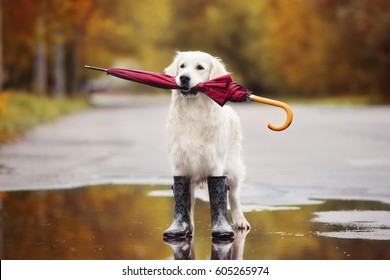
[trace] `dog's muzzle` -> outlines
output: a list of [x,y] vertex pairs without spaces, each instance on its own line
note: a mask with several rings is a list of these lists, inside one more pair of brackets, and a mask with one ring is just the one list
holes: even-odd
[[194,87],[191,88],[189,84],[190,84],[191,78],[187,75],[182,75],[178,78],[180,79],[181,92],[184,96],[189,95],[196,95],[198,92],[198,90]]
[[181,89],[181,93],[186,96],[187,95],[196,95],[198,92],[199,91],[195,88],[190,88],[182,87]]

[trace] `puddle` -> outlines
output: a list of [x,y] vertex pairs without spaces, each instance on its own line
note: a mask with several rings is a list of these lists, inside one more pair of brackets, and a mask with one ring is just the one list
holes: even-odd
[[354,210],[350,211],[336,211],[318,212],[314,213],[315,218],[311,221],[344,227],[346,229],[339,231],[321,232],[317,233],[321,236],[350,239],[360,239],[383,240],[390,240],[390,211],[366,210]]
[[298,205],[275,211],[247,211],[246,216],[253,228],[247,235],[239,231],[234,242],[212,242],[211,233],[209,207],[208,203],[198,199],[196,203],[194,238],[173,242],[163,242],[162,232],[170,225],[173,210],[172,197],[164,195],[171,189],[167,186],[117,186],[97,186],[63,190],[25,191],[5,192],[1,193],[0,254],[1,259],[128,259],[132,260],[145,259],[228,259],[233,258],[254,259],[390,259],[390,205],[373,201],[314,200],[312,205]]

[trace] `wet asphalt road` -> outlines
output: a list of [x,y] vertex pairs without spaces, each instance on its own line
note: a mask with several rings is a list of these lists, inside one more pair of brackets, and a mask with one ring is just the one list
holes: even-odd
[[[242,199],[247,208],[256,207],[275,207],[283,205],[310,204],[312,199],[341,199],[374,200],[390,203],[390,106],[317,106],[293,105],[294,121],[290,128],[282,132],[273,132],[267,128],[267,123],[281,124],[284,119],[284,111],[269,106],[256,104],[232,104],[241,118],[243,130],[243,157],[248,169]],[[169,104],[169,96],[145,97],[113,97],[98,96],[95,100],[96,108],[64,117],[52,123],[40,126],[15,142],[0,147],[0,190],[41,189],[64,188],[107,183],[122,184],[171,184],[171,174],[168,157],[165,125]]]

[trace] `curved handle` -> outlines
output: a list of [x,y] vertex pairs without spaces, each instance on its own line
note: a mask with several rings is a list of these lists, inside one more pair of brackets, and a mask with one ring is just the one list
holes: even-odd
[[281,131],[289,127],[292,122],[293,118],[293,114],[292,110],[289,105],[283,102],[254,95],[251,94],[248,98],[248,100],[266,104],[279,107],[284,109],[287,115],[286,119],[283,125],[279,126],[276,126],[270,123],[268,124],[268,128],[275,131]]

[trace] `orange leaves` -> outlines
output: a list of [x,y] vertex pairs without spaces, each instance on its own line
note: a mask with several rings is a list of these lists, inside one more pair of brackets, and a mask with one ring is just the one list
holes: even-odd
[[[34,29],[38,15],[43,14],[45,19],[48,62],[50,66],[54,30],[59,27],[64,33],[66,52],[75,55],[72,61],[78,61],[80,67],[88,62],[108,67],[123,59],[131,60],[142,70],[160,71],[168,64],[176,50],[200,49],[221,57],[234,74],[235,80],[254,90],[268,89],[274,92],[314,95],[327,94],[335,95],[349,91],[366,92],[374,89],[384,94],[390,90],[390,34],[390,0],[261,0],[234,1],[214,0],[185,1],[163,0],[140,1],[136,0],[107,1],[101,0],[3,0],[4,12],[4,61],[9,85],[28,88],[31,84],[34,69],[33,64],[37,37]],[[67,69],[67,73],[78,73],[75,68]],[[83,76],[90,74],[79,71]]]
[[320,89],[325,86],[324,81],[326,60],[330,50],[329,41],[332,31],[327,28],[324,22],[313,14],[313,6],[311,1],[289,1],[287,6],[282,4],[286,1],[271,1],[275,4],[268,6],[268,10],[264,12],[265,20],[265,36],[263,37],[264,49],[266,53],[266,64],[269,64],[276,71],[280,73],[287,83],[294,87],[303,88],[310,91]]
[[9,134],[7,130],[3,127],[2,123],[5,122],[5,119],[7,115],[8,100],[9,96],[7,92],[0,92],[0,143],[5,141],[9,139]]
[[7,101],[9,96],[7,92],[0,92],[0,118],[5,116],[6,115],[7,107]]

